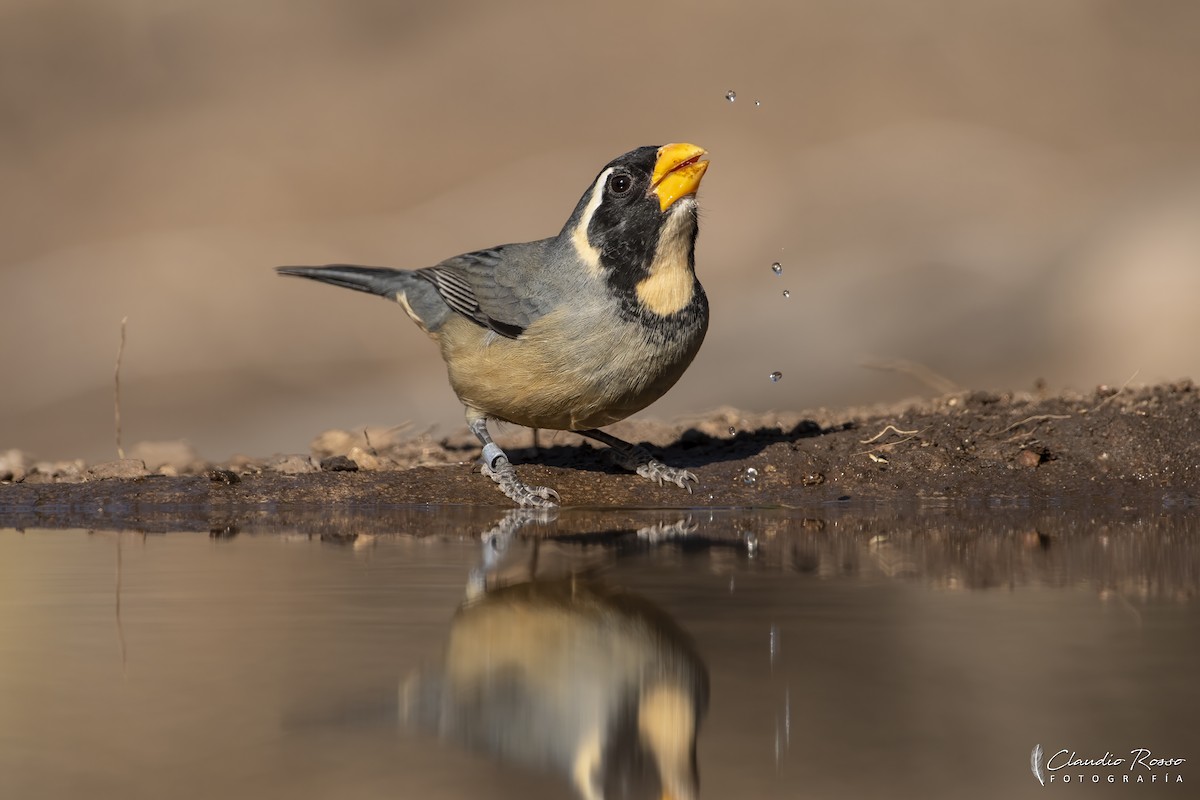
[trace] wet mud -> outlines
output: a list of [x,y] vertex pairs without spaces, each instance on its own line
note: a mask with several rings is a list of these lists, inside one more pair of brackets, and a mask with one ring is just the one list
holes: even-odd
[[[676,509],[780,507],[816,510],[834,504],[977,503],[1049,508],[1065,502],[1115,508],[1152,496],[1160,503],[1190,508],[1200,492],[1200,392],[1188,381],[1136,389],[1099,388],[1093,393],[1050,396],[969,392],[900,406],[749,415],[728,409],[671,424],[637,421],[612,426],[614,434],[645,444],[666,463],[692,471],[700,479],[692,494],[671,485],[661,486],[615,467],[604,450],[572,434],[541,432],[537,449],[528,430],[511,428],[498,435],[524,481],[556,488],[565,506]],[[237,457],[226,463],[155,463],[137,458],[90,465],[80,463],[38,464],[10,451],[0,466],[0,526],[107,527],[214,529],[237,524],[289,524],[316,516],[380,516],[385,509],[415,505],[458,505],[503,508],[511,504],[479,470],[477,446],[465,429],[448,437],[331,431],[314,439],[312,453],[258,458]]]

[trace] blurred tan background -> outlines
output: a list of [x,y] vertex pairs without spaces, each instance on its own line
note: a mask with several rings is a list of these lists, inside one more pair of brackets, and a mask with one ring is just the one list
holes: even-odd
[[684,140],[708,147],[714,164],[704,182],[698,268],[714,309],[707,344],[683,382],[646,414],[665,417],[729,404],[752,410],[885,401],[932,391],[908,376],[859,367],[867,356],[918,361],[966,388],[1027,389],[1040,377],[1053,389],[1200,375],[1200,3],[1117,0],[726,3],[593,3],[210,2],[5,0],[0,7],[0,444],[44,457],[113,458],[112,374],[122,316],[130,317],[122,372],[124,440],[187,438],[208,458],[301,450],[320,429],[371,424],[462,425],[436,350],[394,305],[363,295],[274,276],[273,265],[338,261],[418,267],[467,250],[554,234],[603,163],[634,146]]

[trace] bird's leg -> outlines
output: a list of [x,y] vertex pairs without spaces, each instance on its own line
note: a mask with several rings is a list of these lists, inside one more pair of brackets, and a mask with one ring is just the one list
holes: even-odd
[[548,508],[557,506],[560,498],[557,492],[547,487],[530,486],[519,480],[513,466],[502,449],[494,443],[487,428],[487,416],[468,408],[467,421],[470,429],[483,445],[482,460],[482,471],[494,481],[505,494],[521,506],[528,506]]
[[618,465],[661,484],[668,481],[692,493],[692,483],[698,483],[698,478],[688,471],[667,466],[653,457],[646,449],[625,441],[598,429],[575,431],[581,435],[605,443],[612,448],[614,459]]

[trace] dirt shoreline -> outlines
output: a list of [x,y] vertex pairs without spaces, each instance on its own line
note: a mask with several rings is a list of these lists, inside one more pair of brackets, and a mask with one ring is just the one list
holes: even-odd
[[[557,488],[565,506],[645,508],[766,507],[818,509],[831,503],[926,503],[981,501],[991,504],[1046,506],[1071,497],[1114,508],[1152,494],[1162,503],[1192,507],[1200,496],[1200,392],[1191,381],[1147,387],[1050,396],[975,391],[888,407],[746,415],[730,409],[672,423],[626,422],[610,428],[617,436],[648,444],[666,463],[691,469],[700,479],[694,493],[655,484],[615,468],[602,450],[572,434],[541,434],[542,447],[534,451],[529,431],[513,428],[498,435],[524,480]],[[304,513],[363,513],[395,506],[453,504],[494,508],[510,505],[474,463],[479,450],[465,430],[443,438],[390,432],[326,432],[314,441],[312,455],[241,458],[214,465],[144,449],[150,457],[97,464],[28,464],[21,453],[0,454],[0,527],[159,527],[186,520],[193,530],[197,518],[219,527],[223,520],[270,524]]]

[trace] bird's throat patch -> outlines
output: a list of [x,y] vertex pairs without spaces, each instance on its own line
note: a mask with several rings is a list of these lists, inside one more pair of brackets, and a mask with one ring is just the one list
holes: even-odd
[[692,263],[694,240],[694,216],[687,210],[681,209],[671,215],[661,229],[654,257],[649,269],[649,275],[636,284],[637,299],[642,307],[659,316],[670,316],[686,308],[693,301],[695,280]]

